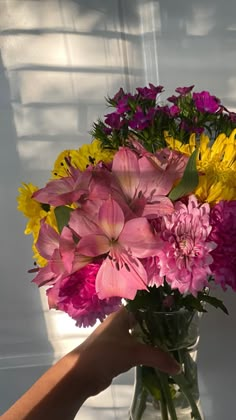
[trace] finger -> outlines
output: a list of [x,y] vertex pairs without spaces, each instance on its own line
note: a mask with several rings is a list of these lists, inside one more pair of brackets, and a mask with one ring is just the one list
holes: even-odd
[[130,327],[130,315],[125,306],[122,306],[120,309],[113,313],[108,316],[104,322],[104,324],[106,324],[113,327],[114,328],[118,327],[118,328],[123,330],[123,329],[127,330],[132,327]]
[[141,364],[155,368],[157,368],[162,371],[169,374],[173,375],[181,373],[181,367],[175,359],[168,353],[156,347],[149,346],[144,344],[138,343],[135,351],[136,355],[135,359],[137,365]]

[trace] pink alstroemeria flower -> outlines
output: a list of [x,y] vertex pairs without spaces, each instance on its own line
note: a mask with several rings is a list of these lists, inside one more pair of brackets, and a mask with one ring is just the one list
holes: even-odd
[[[171,214],[174,210],[171,200],[166,196],[171,190],[175,181],[180,178],[179,164],[174,173],[172,162],[173,153],[170,150],[170,155],[166,153],[161,155],[159,154],[154,155],[147,152],[139,159],[137,154],[126,147],[122,147],[116,154],[113,160],[112,172],[115,176],[126,202],[136,215],[151,218]],[[184,170],[185,164],[182,162],[181,166]],[[160,161],[166,157],[166,162]],[[114,197],[119,200],[118,195]],[[143,149],[139,147],[139,152]]]
[[73,234],[68,227],[64,227],[60,236],[50,225],[49,225],[42,221],[38,239],[36,247],[42,257],[49,261],[45,267],[39,268],[38,273],[33,280],[33,282],[40,286],[47,284],[53,284],[59,280],[69,275],[69,274],[86,265],[91,261],[91,259],[77,255],[76,258],[76,265],[74,268],[75,249],[76,245],[73,239]]
[[88,188],[91,177],[91,172],[80,172],[78,169],[72,178],[72,176],[53,180],[47,183],[45,187],[38,190],[34,193],[32,197],[39,202],[49,204],[54,206],[58,206],[70,204],[77,201],[82,198],[83,200],[88,194]]
[[97,224],[86,214],[77,213],[77,217],[71,217],[70,222],[70,227],[81,237],[82,237],[78,245],[78,253],[85,256],[92,257],[104,256],[105,258],[98,272],[96,279],[96,290],[100,299],[116,296],[133,299],[137,290],[146,289],[147,279],[147,274],[139,258],[143,258],[154,255],[161,246],[161,241],[154,235],[150,225],[146,218],[140,217],[125,222],[124,214],[121,208],[117,202],[111,198],[103,203],[99,210]]

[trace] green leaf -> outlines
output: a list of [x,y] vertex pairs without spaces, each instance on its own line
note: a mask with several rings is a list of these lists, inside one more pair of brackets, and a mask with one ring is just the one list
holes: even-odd
[[227,308],[225,306],[221,300],[215,297],[207,295],[202,293],[199,297],[201,298],[201,300],[211,305],[216,308],[220,308],[225,314],[229,315]]
[[198,149],[195,149],[195,150],[190,157],[187,164],[182,178],[177,186],[173,188],[174,189],[170,192],[168,197],[173,201],[175,201],[180,198],[194,191],[198,184],[199,180],[196,163],[197,153],[198,155]]
[[65,206],[57,206],[54,211],[58,227],[60,234],[64,226],[68,225],[70,214],[73,210],[72,208]]
[[206,312],[206,311],[203,306],[201,302],[202,300],[198,295],[198,298],[197,298],[192,295],[188,295],[182,299],[182,302],[187,309],[192,309],[196,310],[200,312]]

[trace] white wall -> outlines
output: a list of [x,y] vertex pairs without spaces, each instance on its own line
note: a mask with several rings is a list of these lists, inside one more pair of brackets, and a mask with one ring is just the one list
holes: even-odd
[[[44,295],[30,281],[32,277],[26,271],[32,267],[31,252],[31,240],[23,234],[25,221],[16,208],[17,189],[21,182],[32,182],[42,186],[49,177],[53,161],[59,152],[66,148],[76,148],[83,143],[90,141],[89,131],[94,121],[106,111],[104,96],[113,94],[122,86],[128,89],[144,83],[144,63],[152,42],[150,36],[143,54],[143,40],[141,34],[145,27],[144,17],[148,15],[145,2],[138,7],[135,1],[127,4],[119,0],[76,0],[0,0],[0,142],[1,147],[0,158],[0,242],[1,291],[0,302],[0,362],[1,380],[0,405],[2,412],[31,384],[54,359],[79,343],[88,332],[74,327],[74,322],[65,315],[55,311],[49,313]],[[111,405],[113,415],[113,401],[109,390],[107,403]]]
[[[0,303],[0,410],[4,411],[45,369],[59,355],[79,342],[86,332],[74,328],[73,322],[62,314],[48,310],[45,301],[35,286],[30,284],[31,276],[26,272],[31,266],[31,240],[23,235],[24,225],[23,217],[16,210],[17,189],[21,181],[30,181],[42,186],[48,177],[52,163],[57,153],[65,148],[75,147],[90,140],[88,133],[93,120],[104,113],[104,96],[111,95],[121,86],[132,88],[150,81],[163,83],[169,93],[177,86],[195,83],[197,89],[208,89],[221,97],[227,106],[236,108],[236,40],[235,29],[236,3],[232,1],[152,0],[1,0],[0,7],[0,235],[1,296]],[[235,361],[235,297],[231,292],[224,297],[231,314],[229,318],[217,311],[211,311],[202,324],[202,334],[199,363],[202,398],[207,420],[233,420]],[[102,398],[90,400],[79,414],[83,420],[98,418],[104,419],[125,418],[130,401],[132,386],[132,374],[126,374],[117,379],[114,386],[105,393]]]

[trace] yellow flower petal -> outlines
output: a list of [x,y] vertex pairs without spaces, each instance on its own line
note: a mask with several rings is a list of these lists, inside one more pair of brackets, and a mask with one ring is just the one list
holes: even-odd
[[[112,161],[115,152],[111,150],[102,149],[100,141],[95,139],[91,144],[86,144],[77,150],[66,150],[59,155],[55,162],[54,167],[52,172],[53,178],[59,178],[67,176],[70,172],[69,167],[70,165],[75,168],[84,171],[90,164],[94,165],[101,161],[108,163]],[[70,163],[68,166],[68,161]]]
[[197,144],[195,134],[190,135],[189,144],[184,144],[165,133],[166,142],[171,149],[177,150],[190,156],[197,146],[199,150],[197,162],[197,167],[200,175],[199,178],[199,184],[195,191],[195,193],[200,201],[214,204],[222,200],[236,200],[236,194],[236,129],[232,131],[232,132],[228,138],[225,133],[221,133],[215,140],[211,146],[209,137],[204,134],[200,136],[199,144]]

